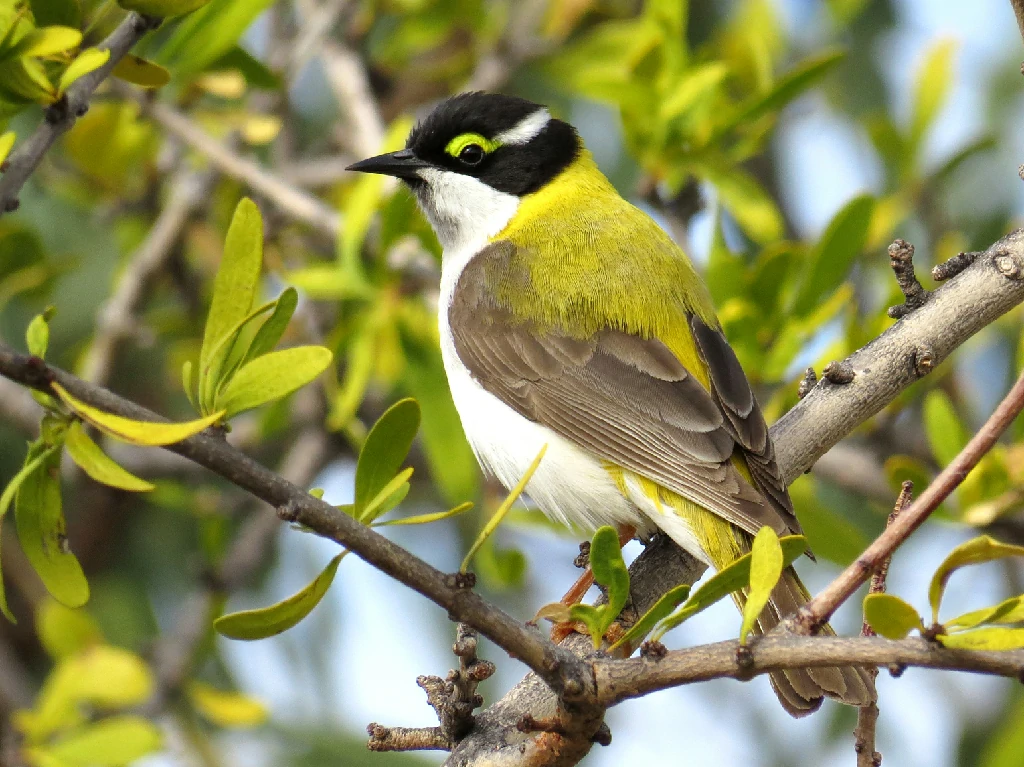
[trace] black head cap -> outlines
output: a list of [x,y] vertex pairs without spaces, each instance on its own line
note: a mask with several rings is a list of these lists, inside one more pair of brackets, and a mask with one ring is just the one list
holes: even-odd
[[566,122],[550,117],[542,105],[517,97],[479,92],[468,92],[446,99],[411,131],[405,150],[354,164],[351,169],[395,175],[414,185],[420,183],[419,168],[434,167],[474,177],[500,191],[517,196],[522,196],[536,191],[566,168],[579,154],[581,144],[574,128]]

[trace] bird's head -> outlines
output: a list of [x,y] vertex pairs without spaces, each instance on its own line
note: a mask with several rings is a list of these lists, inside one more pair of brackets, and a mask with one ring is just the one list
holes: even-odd
[[410,185],[445,249],[456,248],[497,234],[514,215],[521,198],[542,188],[576,159],[582,146],[574,127],[551,116],[545,107],[521,98],[473,91],[452,97],[441,103],[411,131],[405,149],[363,160],[350,166],[350,170],[395,176]]

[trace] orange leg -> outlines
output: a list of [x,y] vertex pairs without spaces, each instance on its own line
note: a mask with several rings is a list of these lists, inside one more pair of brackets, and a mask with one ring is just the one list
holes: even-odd
[[[559,601],[563,604],[570,607],[580,602],[594,582],[594,575],[589,565],[584,572]],[[571,621],[554,624],[551,633],[551,639],[557,643],[576,630],[576,623]],[[625,546],[636,535],[636,528],[630,525],[619,525],[618,529],[620,548]]]

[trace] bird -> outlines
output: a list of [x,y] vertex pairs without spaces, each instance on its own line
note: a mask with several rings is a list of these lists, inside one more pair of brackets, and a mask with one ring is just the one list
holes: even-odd
[[[623,198],[599,169],[576,129],[544,106],[516,96],[469,91],[445,99],[414,126],[403,149],[355,162],[349,170],[393,176],[407,184],[443,246],[438,315],[441,353],[453,399],[468,440],[482,468],[511,490],[546,445],[546,453],[525,488],[528,495],[552,520],[590,530],[608,524],[665,534],[698,560],[719,570],[750,550],[753,537],[765,525],[780,535],[801,533],[763,414],[737,357],[725,337],[706,286],[685,253],[652,218]],[[863,667],[847,666],[773,671],[770,682],[785,710],[797,717],[816,711],[826,696],[857,707],[874,701],[874,682]],[[785,570],[757,624],[764,634],[809,601],[808,592],[791,566]],[[734,596],[742,610],[743,593]]]

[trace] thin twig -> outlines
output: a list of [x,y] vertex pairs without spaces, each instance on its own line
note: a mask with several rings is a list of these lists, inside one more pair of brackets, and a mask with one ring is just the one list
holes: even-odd
[[890,258],[890,264],[905,300],[903,304],[889,307],[887,312],[889,317],[898,319],[919,308],[927,302],[930,292],[924,289],[916,275],[913,262],[914,246],[903,239],[897,239],[888,247],[888,254]]
[[294,187],[248,158],[244,158],[210,135],[192,120],[169,105],[159,102],[148,102],[140,98],[139,102],[143,112],[194,150],[205,156],[218,170],[230,177],[244,182],[255,192],[268,200],[289,217],[308,224],[316,230],[333,238],[340,232],[341,216],[320,200],[301,189]]
[[12,153],[5,163],[5,169],[0,179],[0,215],[18,208],[18,196],[24,184],[41,162],[46,153],[59,137],[71,128],[77,119],[88,110],[89,102],[94,92],[118,63],[145,34],[159,25],[160,19],[130,13],[98,47],[110,51],[110,56],[105,64],[75,81],[62,98],[45,110],[43,122],[36,128],[35,132]]
[[439,727],[412,728],[396,727],[386,727],[376,723],[372,723],[366,728],[370,738],[366,747],[371,751],[380,752],[422,750],[451,750],[450,742]]
[[125,337],[131,334],[135,326],[137,313],[144,297],[147,287],[168,261],[190,217],[204,199],[212,178],[211,174],[182,169],[171,183],[170,197],[143,241],[130,258],[118,281],[113,293],[97,312],[96,332],[82,363],[81,374],[84,379],[103,386],[110,378],[117,348]]
[[[467,588],[466,579],[443,573],[376,532],[266,468],[217,437],[204,433],[171,445],[167,449],[187,457],[277,508],[280,515],[344,546],[382,572],[408,586],[445,609],[451,618],[471,625],[537,673],[565,699],[585,704],[592,694],[592,679],[584,662],[546,639],[539,631],[527,627]],[[36,358],[16,352],[0,342],[0,374],[52,394],[51,382],[58,382],[74,396],[102,410],[136,420],[163,421],[161,416]]]
[[[857,767],[880,767],[882,760],[882,754],[875,750],[877,721],[879,716],[879,710],[876,701],[872,701],[869,705],[859,708],[857,724],[854,731],[855,749],[857,756]],[[913,482],[908,480],[903,482],[900,494],[887,520],[887,527],[891,525],[910,503],[912,498]],[[892,556],[886,558],[872,577],[869,589],[870,594],[885,593],[887,575]],[[862,627],[861,636],[866,637],[877,636],[865,618]],[[869,667],[868,672],[873,681],[877,676],[878,672],[877,667]]]
[[986,422],[956,457],[909,507],[846,569],[823,590],[801,609],[795,620],[795,629],[803,633],[812,633],[829,619],[835,610],[889,558],[893,551],[909,537],[966,477],[1024,408],[1024,373]]

